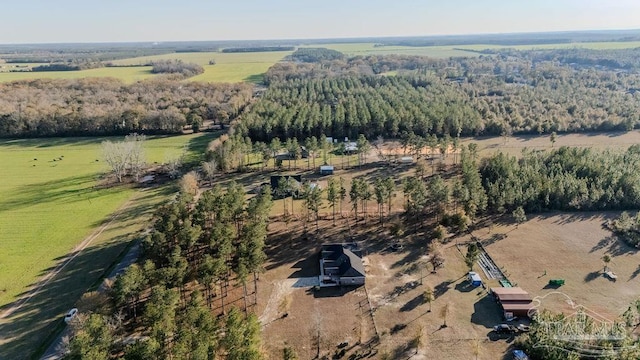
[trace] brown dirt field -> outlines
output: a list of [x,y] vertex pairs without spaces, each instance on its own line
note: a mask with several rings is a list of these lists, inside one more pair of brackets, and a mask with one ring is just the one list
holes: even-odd
[[[472,357],[476,341],[480,350],[479,359],[494,359],[503,355],[510,344],[506,340],[488,337],[491,327],[501,321],[498,308],[483,289],[466,288],[466,268],[462,256],[452,241],[444,248],[445,266],[433,274],[427,263],[426,244],[421,236],[408,236],[405,240],[406,246],[402,251],[392,252],[389,248],[390,240],[386,229],[381,229],[374,219],[368,220],[369,225],[364,225],[362,221],[356,226],[350,218],[351,231],[344,218],[334,227],[329,217],[320,221],[320,230],[317,235],[312,232],[305,237],[300,222],[270,224],[270,234],[267,244],[268,261],[265,273],[261,275],[257,312],[263,322],[264,351],[272,358],[280,358],[283,347],[291,345],[302,359],[312,359],[318,354],[318,331],[320,335],[320,355],[331,357],[341,342],[349,342],[345,358],[356,352],[365,353],[378,352],[370,358],[377,358],[386,351],[396,358],[429,359],[456,359]],[[367,275],[367,288],[322,290],[316,295],[307,288],[291,288],[298,278],[304,279],[317,274],[317,250],[321,243],[347,241],[356,240],[364,250]],[[439,295],[432,304],[433,312],[428,312],[428,305],[422,303],[422,293],[428,284]],[[406,346],[418,333],[422,334],[423,344],[417,354]],[[447,303],[451,304],[451,312],[447,319],[448,327],[442,328],[441,308]],[[378,330],[380,342],[369,347],[368,343]],[[368,309],[367,294],[374,310],[372,316]],[[418,284],[422,276],[424,285]]]
[[[275,200],[266,248],[268,259],[266,270],[260,277],[256,310],[263,323],[264,351],[271,358],[280,358],[285,345],[293,347],[301,359],[313,359],[318,352],[318,337],[320,355],[331,357],[341,342],[348,341],[346,359],[351,354],[371,351],[368,342],[378,330],[380,342],[373,345],[374,359],[387,352],[400,359],[450,359],[473,358],[476,345],[479,350],[478,359],[503,358],[514,338],[497,338],[490,334],[491,327],[502,321],[498,306],[482,290],[465,288],[466,266],[452,239],[445,249],[446,266],[434,274],[426,270],[427,244],[423,234],[412,234],[409,228],[403,240],[407,246],[400,252],[389,252],[390,237],[387,228],[377,225],[377,206],[374,199],[368,203],[367,225],[361,219],[356,225],[348,195],[334,227],[332,220],[332,210],[325,199],[320,211],[319,232],[312,219],[306,224],[309,234],[305,235],[303,200],[294,200],[293,215],[284,223],[282,200]],[[563,278],[568,282],[560,289],[576,302],[600,314],[614,317],[624,311],[640,290],[640,285],[633,281],[640,272],[640,256],[616,242],[601,225],[610,214],[583,214],[559,214],[536,217],[516,228],[510,224],[497,224],[474,231],[474,235],[486,241],[494,241],[486,248],[496,262],[506,270],[511,280],[534,295],[550,294],[552,289],[543,289],[550,278]],[[298,279],[317,275],[317,252],[321,243],[356,241],[364,248],[367,273],[367,287],[330,294],[323,291],[319,294],[293,286]],[[361,176],[370,179],[393,174],[399,184],[393,203],[392,218],[402,211],[404,201],[401,190],[401,178],[415,175],[413,166],[407,164],[386,168],[379,162],[346,169],[337,168],[334,178],[343,177],[348,192],[352,178]],[[640,142],[640,131],[615,134],[559,135],[554,147],[575,146],[621,149]],[[487,139],[463,139],[461,143],[477,142],[481,156],[489,156],[499,149],[518,156],[523,148],[551,149],[549,136],[530,136]],[[229,175],[249,189],[268,181],[269,176],[278,172],[267,172]],[[616,284],[597,274],[604,267],[601,258],[606,251],[614,257],[609,266],[620,276]],[[420,300],[426,284],[441,293],[434,302],[432,313]],[[567,310],[566,298],[546,298],[545,307]],[[285,173],[300,174],[309,179],[316,179],[324,189],[328,177],[319,177],[311,171],[296,170]],[[441,328],[440,310],[449,302],[452,310],[447,320],[449,327]],[[406,345],[420,333],[422,345],[418,354]],[[412,282],[418,281],[422,273],[425,285],[407,286]],[[374,310],[367,317],[367,295]],[[446,164],[452,164],[455,157],[450,154],[444,159]],[[367,160],[378,161],[373,149]],[[456,239],[460,242],[470,241],[470,235]],[[486,282],[490,286],[499,286],[496,280]],[[292,199],[287,198],[287,209],[291,209]],[[299,170],[307,164],[303,161],[298,161]],[[538,278],[546,269],[548,275]]]
[[[619,240],[609,231],[603,228],[602,223],[620,213],[557,213],[534,217],[517,228],[513,225],[498,225],[493,227],[491,235],[487,230],[478,230],[473,233],[486,242],[494,235],[496,239],[505,237],[485,247],[488,252],[500,267],[507,271],[509,279],[535,296],[543,296],[557,291],[569,296],[574,303],[612,320],[624,312],[632,301],[636,300],[640,291],[640,283],[636,280],[640,272],[640,255],[637,250],[627,246]],[[562,295],[555,295],[542,300],[542,307],[558,311],[573,312]],[[606,252],[613,258],[608,267],[618,275],[616,283],[603,276],[604,264],[601,259]],[[548,281],[555,278],[566,279],[566,284],[556,289],[548,288]]]

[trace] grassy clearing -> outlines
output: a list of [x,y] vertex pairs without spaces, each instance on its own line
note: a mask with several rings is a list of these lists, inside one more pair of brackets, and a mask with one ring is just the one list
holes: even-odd
[[460,56],[464,57],[477,56],[473,51],[478,51],[486,49],[492,49],[511,48],[520,50],[547,49],[579,48],[600,50],[615,49],[624,49],[640,47],[640,42],[593,42],[589,43],[572,43],[529,45],[520,45],[512,46],[481,44],[466,45],[426,46],[422,47],[404,46],[389,46],[375,47],[373,43],[324,44],[310,46],[313,47],[323,47],[339,51],[351,56],[359,55],[388,54],[419,55],[440,58],[444,58]]
[[[205,71],[204,73],[189,79],[189,81],[222,82],[259,82],[262,80],[261,76],[274,64],[292,52],[290,51],[282,51],[280,52],[227,53],[215,52],[179,53],[133,58],[114,61],[115,64],[124,65],[134,65],[147,63],[151,61],[165,59],[178,59],[187,62],[195,63],[204,67]],[[211,60],[215,61],[216,65],[208,65]]]
[[[146,225],[145,217],[150,216],[157,204],[172,192],[170,185],[141,191],[128,187],[97,188],[99,178],[107,169],[100,156],[100,138],[52,139],[8,140],[0,142],[0,162],[5,174],[0,187],[0,314],[43,276],[53,269],[80,241],[110,221],[110,214],[120,210],[117,219],[104,228],[88,247],[26,304],[8,318],[0,319],[0,359],[26,358],[60,320],[60,316],[95,282],[135,237],[135,233]],[[161,162],[186,153],[187,160],[196,161],[195,151],[200,151],[216,134],[197,134],[174,137],[159,137],[148,140],[145,147],[148,163]]]
[[156,76],[150,72],[151,67],[124,67],[120,68],[114,67],[104,67],[101,68],[77,71],[64,71],[42,72],[0,72],[0,82],[6,82],[22,80],[26,80],[41,79],[45,78],[50,79],[74,79],[96,77],[110,77],[119,79],[127,83],[131,83]]
[[[54,264],[56,258],[67,253],[98,224],[131,197],[134,191],[126,188],[96,188],[99,176],[107,170],[106,164],[101,160],[100,143],[103,139],[52,139],[48,140],[13,140],[0,142],[0,165],[5,171],[0,189],[0,306],[7,304],[36,279],[42,270]],[[193,136],[159,138],[150,140],[145,144],[148,162],[162,162],[170,158],[179,156],[184,147]]]

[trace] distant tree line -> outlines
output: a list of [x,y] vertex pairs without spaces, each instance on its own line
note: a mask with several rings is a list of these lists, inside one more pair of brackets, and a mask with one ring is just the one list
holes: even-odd
[[600,151],[587,148],[573,148],[563,147],[550,151],[538,151],[524,150],[520,160],[501,152],[483,161],[480,167],[482,183],[488,197],[488,209],[497,212],[511,211],[521,207],[528,212],[537,212],[553,210],[576,211],[640,209],[640,175],[636,170],[640,164],[640,145],[633,145],[624,152]]
[[179,74],[186,78],[189,77],[204,73],[204,68],[198,64],[192,63],[187,63],[180,60],[159,60],[151,63],[152,68],[151,72],[155,74]]
[[76,71],[89,69],[94,68],[102,67],[102,63],[90,62],[92,63],[86,62],[81,64],[73,63],[56,63],[36,66],[31,68],[31,71],[36,72],[59,71]]
[[293,61],[310,62],[317,62],[331,60],[340,60],[345,58],[344,54],[338,51],[330,49],[324,48],[307,48],[301,47],[296,50],[290,57]]
[[262,52],[285,51],[292,51],[296,48],[292,46],[261,46],[259,47],[242,47],[226,48],[221,50],[222,53],[235,53],[256,52]]
[[[535,133],[601,131],[627,131],[636,128],[640,121],[640,103],[637,99],[640,88],[640,74],[601,67],[574,66],[550,60],[531,61],[527,52],[511,56],[488,56],[447,60],[404,56],[372,56],[311,63],[284,62],[274,65],[264,76],[269,88],[244,117],[242,133],[262,141],[268,134],[282,138],[326,135],[356,137],[360,132],[370,139],[380,135],[393,138],[405,131],[422,136],[430,134],[457,136],[480,135],[509,135],[517,133]],[[380,76],[375,74],[399,70],[399,76]]]
[[98,135],[125,135],[130,133],[161,134],[180,133],[185,125],[197,125],[207,118],[226,125],[239,115],[252,98],[252,86],[245,84],[217,84],[173,81],[161,78],[129,84],[110,78],[92,78],[73,80],[56,80],[44,79],[0,84],[0,137],[20,137]]

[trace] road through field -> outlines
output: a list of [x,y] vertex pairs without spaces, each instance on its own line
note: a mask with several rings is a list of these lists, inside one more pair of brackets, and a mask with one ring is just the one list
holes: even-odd
[[0,320],[9,316],[26,304],[45,286],[58,274],[76,258],[85,249],[112,224],[125,209],[131,204],[131,199],[124,204],[111,216],[110,220],[96,230],[79,244],[76,247],[68,256],[68,257],[47,274],[31,289],[27,292],[25,296],[19,299],[0,315]]
[[[135,262],[139,256],[140,252],[140,243],[138,240],[129,250],[123,258],[114,268],[107,278],[105,278],[98,290],[98,292],[104,292],[108,290],[107,283],[113,280],[127,268]],[[70,328],[66,326],[65,327],[49,346],[41,358],[41,360],[54,360],[61,359],[65,354],[65,338],[68,339],[70,334]]]

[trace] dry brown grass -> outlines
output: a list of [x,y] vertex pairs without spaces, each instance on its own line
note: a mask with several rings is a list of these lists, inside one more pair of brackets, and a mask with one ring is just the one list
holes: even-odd
[[[388,246],[392,240],[388,234],[388,228],[378,225],[376,201],[369,202],[367,220],[355,223],[348,197],[335,227],[332,221],[332,210],[326,202],[322,206],[317,234],[313,220],[307,224],[308,233],[304,232],[302,200],[294,201],[294,215],[286,222],[282,221],[282,200],[275,201],[269,230],[267,271],[261,276],[257,314],[262,314],[271,300],[270,319],[263,324],[264,349],[271,358],[279,358],[285,346],[292,346],[303,360],[318,355],[331,357],[341,342],[349,342],[347,355],[368,350],[367,342],[378,332],[381,340],[373,346],[379,357],[386,352],[396,359],[457,359],[468,358],[489,359],[501,358],[508,350],[513,339],[495,338],[490,332],[492,326],[502,321],[499,306],[481,289],[468,289],[464,276],[467,271],[463,258],[455,243],[470,241],[470,236],[454,237],[444,246],[445,266],[433,274],[427,266],[428,233],[404,234],[406,246],[401,252],[390,252]],[[563,278],[568,282],[561,289],[576,302],[607,316],[614,317],[622,312],[640,291],[640,284],[634,281],[640,273],[640,256],[612,239],[610,233],[600,227],[609,214],[589,214],[559,214],[535,218],[519,226],[497,223],[474,231],[474,235],[484,240],[499,239],[486,247],[498,265],[504,267],[510,279],[534,295],[543,295],[553,290],[543,288],[550,278]],[[292,279],[314,275],[317,268],[316,253],[321,243],[349,241],[357,240],[366,252],[367,287],[329,295],[323,292],[319,295],[306,289],[283,286]],[[392,175],[398,180],[398,192],[393,203],[393,216],[402,212],[403,203],[400,182],[403,177],[415,175],[413,167],[404,165],[396,168],[372,166],[338,170],[334,176],[345,178],[347,190],[353,177],[371,178]],[[584,146],[619,149],[640,142],[640,133],[631,132],[626,134],[560,135],[554,146]],[[535,149],[551,149],[549,137],[508,138],[466,139],[461,143],[477,142],[481,157],[501,149],[517,156],[524,147]],[[600,257],[606,252],[613,256],[610,266],[620,277],[616,284],[596,274],[604,268]],[[420,301],[426,285],[432,287],[437,295],[432,312]],[[255,177],[245,177],[245,185],[254,186],[267,180],[269,173]],[[442,327],[441,309],[446,303],[451,305],[446,328]],[[419,352],[407,347],[419,331],[422,335]],[[451,153],[444,161],[449,166],[455,160]],[[367,297],[373,309],[373,322],[366,302]],[[424,285],[408,286],[411,282],[419,282],[422,275]],[[488,280],[488,286],[499,286],[496,280]],[[567,308],[562,299],[554,305]],[[547,276],[537,278],[546,270]],[[302,172],[313,178],[312,172]],[[326,177],[320,180],[324,186]]]
[[[511,280],[535,296],[542,296],[558,291],[567,295],[576,303],[612,320],[624,312],[632,301],[636,300],[640,291],[640,284],[637,277],[640,273],[640,255],[637,250],[627,246],[615,237],[610,231],[603,228],[602,224],[617,213],[558,213],[546,215],[536,216],[517,228],[513,225],[495,225],[491,235],[486,229],[474,232],[479,238],[488,239],[495,234],[505,234],[505,238],[485,247],[496,263],[507,271]],[[553,296],[543,300],[543,307],[571,312],[571,308],[562,296]],[[613,282],[603,276],[604,264],[601,259],[604,254],[609,254],[612,259],[608,267],[618,275],[617,281]],[[565,285],[557,289],[547,288],[548,281],[555,278],[566,279]]]

